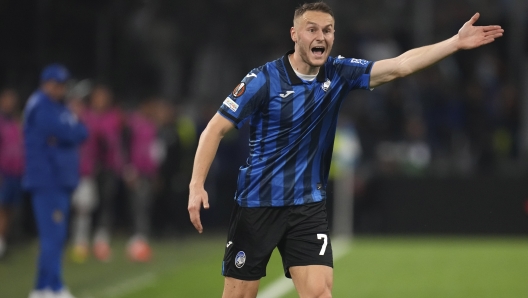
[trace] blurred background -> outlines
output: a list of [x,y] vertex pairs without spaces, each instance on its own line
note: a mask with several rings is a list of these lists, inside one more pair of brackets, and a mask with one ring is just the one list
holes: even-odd
[[[528,266],[528,202],[528,2],[524,0],[376,0],[365,1],[328,0],[336,16],[336,40],[331,55],[377,60],[394,57],[409,49],[450,38],[477,11],[482,13],[477,25],[499,24],[506,30],[504,37],[485,47],[457,54],[418,74],[370,91],[353,91],[342,108],[330,184],[332,228],[338,235],[368,237],[376,236],[475,237],[512,237],[522,242],[523,252],[512,258]],[[179,246],[194,245],[186,208],[193,158],[200,133],[222,102],[248,71],[283,55],[293,45],[289,35],[294,10],[302,1],[269,0],[265,1],[213,0],[1,0],[0,8],[0,88],[16,92],[22,108],[27,98],[38,87],[40,70],[49,63],[60,62],[68,66],[77,82],[72,82],[72,93],[87,103],[91,102],[93,87],[105,86],[114,105],[126,116],[152,102],[157,104],[147,113],[157,129],[157,171],[155,175],[150,216],[152,238]],[[207,181],[212,210],[203,212],[203,221],[213,240],[219,235],[219,253],[232,206],[238,167],[246,160],[248,135],[246,127],[229,135],[223,140]],[[30,206],[25,203],[9,237],[34,259],[31,248],[36,234]],[[126,182],[121,181],[115,202],[115,235],[130,232]],[[502,297],[528,297],[528,287],[516,284],[527,295]],[[406,293],[406,297],[422,297]]]

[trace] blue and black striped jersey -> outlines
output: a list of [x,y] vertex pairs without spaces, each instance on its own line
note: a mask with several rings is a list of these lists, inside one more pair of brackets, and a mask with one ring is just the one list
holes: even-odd
[[364,60],[339,57],[329,57],[326,63],[321,67],[315,81],[304,81],[296,75],[287,58],[291,51],[283,57],[252,70],[224,101],[218,112],[238,128],[249,120],[250,130],[250,153],[246,164],[240,168],[237,190],[235,198],[241,207],[262,207],[299,205],[326,200],[326,188],[337,122],[338,111],[344,98],[352,89],[369,89],[370,73],[373,62]]

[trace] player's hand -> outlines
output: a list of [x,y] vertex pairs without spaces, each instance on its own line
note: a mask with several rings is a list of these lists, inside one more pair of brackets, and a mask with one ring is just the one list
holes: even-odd
[[486,26],[474,26],[474,25],[481,15],[477,12],[469,21],[465,23],[459,31],[458,35],[459,39],[459,48],[464,50],[471,49],[493,42],[495,39],[503,36],[504,31],[501,27],[496,25]]
[[208,197],[207,193],[203,187],[199,188],[191,188],[190,191],[189,197],[188,210],[190,217],[191,222],[199,233],[203,233],[203,229],[200,218],[200,213],[202,205],[204,209],[209,209]]

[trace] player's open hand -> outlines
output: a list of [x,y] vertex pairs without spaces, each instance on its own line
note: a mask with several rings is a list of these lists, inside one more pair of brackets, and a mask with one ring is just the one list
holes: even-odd
[[467,50],[482,46],[488,44],[492,42],[497,38],[503,36],[504,31],[501,27],[496,25],[484,26],[474,26],[474,25],[481,15],[477,12],[469,21],[465,23],[459,31],[458,35],[459,39],[459,48]]
[[199,233],[203,233],[203,229],[200,218],[200,213],[202,205],[204,209],[209,209],[208,195],[204,188],[191,188],[190,190],[188,206],[188,210],[190,217],[191,222]]

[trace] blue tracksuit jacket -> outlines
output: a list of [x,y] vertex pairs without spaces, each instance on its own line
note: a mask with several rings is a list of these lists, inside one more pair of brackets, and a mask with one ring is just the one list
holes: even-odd
[[26,160],[25,173],[23,179],[23,186],[30,191],[50,189],[63,189],[73,191],[79,182],[79,159],[78,146],[88,137],[88,132],[85,126],[67,108],[63,103],[52,101],[43,91],[37,90],[29,99],[24,111],[24,135]]

